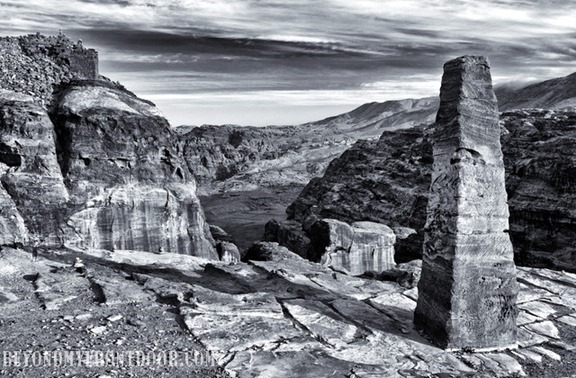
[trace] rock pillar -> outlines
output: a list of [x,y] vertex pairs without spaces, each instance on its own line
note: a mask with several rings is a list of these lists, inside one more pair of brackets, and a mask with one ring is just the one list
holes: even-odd
[[499,117],[496,98],[492,86],[488,59],[477,56],[464,56],[445,63],[440,96],[441,102],[436,121],[433,138],[434,161],[427,215],[422,274],[419,284],[419,297],[414,319],[415,325],[437,345],[450,349],[472,348],[477,349],[498,349],[516,345],[516,298],[518,290],[512,247],[508,233],[508,211],[504,169],[500,140]]

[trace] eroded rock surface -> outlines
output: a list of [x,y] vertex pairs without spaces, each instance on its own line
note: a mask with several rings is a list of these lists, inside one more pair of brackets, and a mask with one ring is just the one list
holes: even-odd
[[58,150],[62,172],[70,194],[70,205],[73,209],[68,221],[67,240],[75,245],[99,249],[134,249],[153,252],[162,250],[211,258],[217,258],[210,232],[196,194],[195,180],[183,161],[179,144],[175,143],[168,123],[152,104],[104,82],[92,81],[76,81],[62,88],[53,116],[59,143]]
[[[54,128],[50,119],[44,109],[33,102],[22,99],[14,100],[8,94],[5,99],[0,94],[0,161],[2,165],[2,174],[1,179],[3,187],[11,197],[25,221],[28,229],[35,234],[52,235],[53,240],[59,233],[59,227],[64,215],[63,210],[69,198],[57,159],[54,136]],[[15,216],[12,220],[17,220],[20,216]],[[15,232],[15,237],[23,232]]]
[[[5,336],[0,341],[3,350],[26,349],[40,352],[48,345],[61,349],[148,350],[152,347],[162,350],[209,350],[218,364],[212,368],[202,364],[186,370],[167,366],[154,371],[155,376],[230,377],[251,377],[269,374],[279,378],[339,376],[376,377],[452,376],[465,377],[499,377],[522,376],[536,367],[543,370],[539,376],[570,376],[576,351],[576,277],[572,274],[541,269],[519,268],[520,294],[519,350],[494,353],[482,353],[468,349],[454,353],[444,351],[422,338],[413,328],[413,313],[418,295],[417,288],[407,289],[393,282],[384,282],[345,275],[298,257],[246,263],[228,264],[185,255],[165,253],[160,260],[157,255],[137,251],[59,250],[41,251],[36,261],[30,261],[30,253],[4,247],[0,269],[0,293],[9,288],[10,301],[0,301]],[[67,366],[58,371],[72,375],[102,374],[102,367],[82,367],[83,371]],[[149,375],[149,367],[119,366],[119,375]],[[75,272],[68,261],[80,256],[87,268],[84,274]],[[50,374],[35,367],[28,367],[24,372],[27,377],[42,377]],[[2,366],[0,370],[4,376],[13,376],[20,368]],[[412,265],[415,275],[419,267]]]
[[414,318],[415,325],[429,335],[435,343],[446,348],[503,348],[516,345],[516,297],[518,292],[512,246],[508,233],[508,212],[496,98],[492,86],[489,63],[485,57],[464,56],[445,63],[440,96],[441,102],[433,132],[433,170],[428,204],[423,255],[422,275],[419,284],[419,296]]
[[315,223],[309,230],[314,256],[310,256],[311,260],[320,262],[322,265],[347,272],[354,275],[362,274],[367,271],[375,271],[379,272],[390,269],[394,266],[394,250],[395,236],[392,230],[385,225],[372,222],[355,222],[350,225],[334,219],[324,219]]
[[[574,209],[576,205],[576,186],[571,184],[572,173],[576,166],[573,147],[576,142],[576,113],[569,111],[535,110],[504,112],[500,117],[502,150],[504,158],[510,217],[510,232],[517,264],[542,267],[553,267],[576,272],[576,245],[572,242],[576,236]],[[327,217],[347,222],[367,220],[383,223],[393,228],[408,227],[416,231],[405,245],[401,239],[396,244],[396,261],[400,262],[419,257],[422,247],[432,164],[432,153],[429,128],[414,128],[383,133],[379,141],[361,141],[332,162],[323,177],[311,181],[287,210],[289,217],[305,226],[319,218]]]

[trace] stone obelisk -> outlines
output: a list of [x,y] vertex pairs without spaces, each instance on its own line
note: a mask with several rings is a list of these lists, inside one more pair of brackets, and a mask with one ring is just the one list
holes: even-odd
[[484,56],[464,56],[445,63],[440,94],[441,101],[433,133],[433,169],[425,232],[422,273],[418,287],[419,296],[414,318],[415,326],[439,346],[448,349],[498,349],[516,346],[516,299],[518,290],[512,246],[508,233],[508,211],[497,102],[492,86],[489,63]]

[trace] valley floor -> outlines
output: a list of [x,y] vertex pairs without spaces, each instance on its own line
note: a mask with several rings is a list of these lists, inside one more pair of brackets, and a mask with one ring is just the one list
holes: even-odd
[[304,186],[293,185],[273,188],[260,188],[256,190],[228,192],[199,197],[208,222],[220,227],[233,237],[236,244],[241,251],[247,249],[255,242],[261,240],[264,233],[264,227],[267,222],[273,219],[281,220],[286,219],[286,209],[296,198]]

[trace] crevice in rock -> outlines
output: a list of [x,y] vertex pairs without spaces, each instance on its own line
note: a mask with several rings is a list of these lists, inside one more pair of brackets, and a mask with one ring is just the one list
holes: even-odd
[[288,308],[284,305],[284,299],[276,297],[276,301],[280,304],[283,313],[286,318],[291,321],[294,327],[299,330],[304,332],[322,344],[333,349],[335,347],[327,341],[320,335],[318,335],[313,332],[307,327],[296,319],[290,312]]

